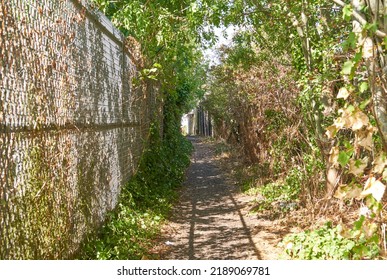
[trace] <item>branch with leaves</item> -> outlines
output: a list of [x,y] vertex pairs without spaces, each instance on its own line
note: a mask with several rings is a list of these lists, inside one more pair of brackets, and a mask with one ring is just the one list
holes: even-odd
[[[340,0],[331,0],[335,3],[344,8],[348,8],[345,10],[350,14],[364,27],[368,24],[373,24],[368,22],[367,21],[360,13],[353,9],[351,9],[351,5],[344,2]],[[383,39],[383,38],[387,37],[387,34],[383,31],[379,29],[376,29],[374,34]]]

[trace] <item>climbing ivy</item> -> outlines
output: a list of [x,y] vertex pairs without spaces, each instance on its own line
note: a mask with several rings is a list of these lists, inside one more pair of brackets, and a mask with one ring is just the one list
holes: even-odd
[[338,183],[332,192],[336,198],[344,200],[355,199],[362,201],[362,214],[366,209],[368,221],[364,225],[367,231],[377,232],[378,226],[382,221],[381,217],[382,201],[386,189],[385,182],[387,174],[386,145],[386,124],[385,103],[380,100],[385,99],[387,82],[383,73],[385,65],[386,47],[384,41],[386,37],[386,27],[383,20],[386,12],[380,1],[355,1],[351,4],[347,4],[341,1],[333,1],[342,7],[343,19],[352,24],[353,28],[342,44],[344,51],[348,54],[341,68],[340,75],[343,81],[340,88],[337,92],[337,98],[340,102],[337,116],[332,125],[328,127],[326,133],[329,139],[335,139],[335,145],[331,148],[329,162],[334,168],[341,171],[334,174]]

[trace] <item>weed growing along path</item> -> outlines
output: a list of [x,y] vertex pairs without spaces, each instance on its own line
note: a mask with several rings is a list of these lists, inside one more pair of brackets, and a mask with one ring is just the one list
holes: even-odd
[[263,221],[259,221],[253,216],[246,215],[246,208],[251,198],[240,194],[237,187],[231,182],[231,178],[220,168],[219,163],[214,156],[214,145],[205,141],[201,138],[190,138],[195,148],[191,164],[187,172],[187,178],[181,194],[180,202],[175,207],[170,223],[165,227],[161,242],[164,244],[160,258],[166,259],[227,259],[231,260],[244,259],[273,259],[277,249],[273,247],[277,237],[263,230],[265,236],[260,236],[258,228],[264,229]]

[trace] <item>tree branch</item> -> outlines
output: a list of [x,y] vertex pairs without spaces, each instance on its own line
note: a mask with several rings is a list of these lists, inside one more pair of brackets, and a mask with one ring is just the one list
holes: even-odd
[[[352,15],[358,22],[364,26],[365,25],[368,23],[366,19],[360,14],[354,10],[352,13]],[[375,33],[378,37],[383,38],[387,37],[387,34],[384,32],[380,30],[376,30]],[[347,4],[344,2],[340,0],[331,0],[335,3],[342,7],[345,7]]]

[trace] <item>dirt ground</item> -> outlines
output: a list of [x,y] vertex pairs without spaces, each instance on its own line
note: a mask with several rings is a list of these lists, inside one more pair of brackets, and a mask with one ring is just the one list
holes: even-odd
[[165,225],[155,250],[160,259],[194,259],[203,260],[207,259],[224,260],[231,260],[278,259],[283,249],[277,247],[278,242],[291,230],[286,226],[282,226],[280,222],[274,220],[270,217],[259,217],[250,213],[252,198],[241,193],[227,170],[221,167],[219,159],[214,154],[215,145],[201,138],[190,138],[195,148],[190,167],[187,171],[186,179],[179,202],[175,207],[169,222]]

